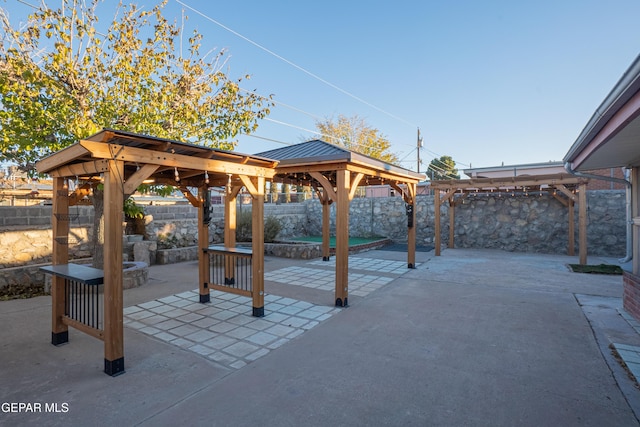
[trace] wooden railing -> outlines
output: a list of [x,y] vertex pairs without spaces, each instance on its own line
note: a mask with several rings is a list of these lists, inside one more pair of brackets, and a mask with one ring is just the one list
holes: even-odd
[[252,250],[243,248],[227,248],[223,246],[211,246],[204,250],[209,255],[209,287],[218,290],[225,292],[229,292],[252,297],[253,286],[252,285]]
[[64,279],[64,312],[63,323],[73,327],[97,338],[103,339],[103,326],[104,312],[103,303],[104,299],[103,290],[104,275],[102,270],[92,268],[87,266],[72,264],[62,264],[40,267],[42,271]]

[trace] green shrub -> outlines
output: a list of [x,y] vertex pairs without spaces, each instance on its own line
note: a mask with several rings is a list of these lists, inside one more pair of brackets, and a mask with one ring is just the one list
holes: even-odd
[[[248,242],[252,240],[252,213],[245,211],[237,214],[236,225],[236,240],[240,242]],[[275,216],[267,216],[264,221],[264,242],[273,242],[276,238],[282,228],[280,221]]]
[[264,228],[264,242],[271,242],[275,241],[278,235],[282,228],[280,221],[276,217],[272,216],[265,217]]

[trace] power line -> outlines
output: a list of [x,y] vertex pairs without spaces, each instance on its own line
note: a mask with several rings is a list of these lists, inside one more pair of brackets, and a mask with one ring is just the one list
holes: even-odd
[[[228,27],[197,9],[180,0],[174,0],[179,4],[238,37],[293,67],[317,80],[342,93],[384,114],[399,121],[411,126],[416,126],[416,125],[373,104],[334,84],[324,79],[312,72],[300,66],[258,43],[247,37]],[[281,105],[292,110],[309,116],[317,120],[321,120],[317,115],[278,101],[274,101],[264,96],[256,94],[262,98],[271,100],[274,104]],[[295,128],[331,139],[337,139],[330,135],[326,135],[292,124],[267,118],[265,119],[278,124],[290,127]],[[285,142],[257,136],[253,135],[245,134],[254,137],[284,144],[291,145]],[[19,2],[36,9],[36,6],[28,3],[24,0],[18,0]],[[365,148],[372,147],[374,144],[362,144],[358,147]],[[410,144],[400,142],[395,143],[409,146],[413,146]],[[403,158],[403,159],[415,151],[415,148]],[[436,155],[433,151],[427,150]],[[245,89],[240,90],[250,92]],[[462,162],[458,164],[464,165]],[[181,51],[183,46],[180,46]],[[182,19],[184,22],[184,15]]]
[[304,68],[287,59],[254,41],[219,22],[209,16],[179,0],[174,0],[178,3],[217,25],[229,32],[246,41],[282,61],[288,64],[319,81],[358,101],[386,115],[411,126],[417,126],[404,119],[389,112],[355,95],[324,79]]
[[259,139],[277,143],[289,146],[294,145],[293,143],[286,142],[265,137],[260,136],[253,134],[244,134],[242,135],[246,136]]

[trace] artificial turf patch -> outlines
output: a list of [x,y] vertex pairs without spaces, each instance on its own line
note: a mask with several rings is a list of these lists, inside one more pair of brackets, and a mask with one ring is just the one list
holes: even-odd
[[621,275],[624,273],[620,266],[607,264],[591,265],[569,264],[569,266],[573,272],[582,273],[598,274]]

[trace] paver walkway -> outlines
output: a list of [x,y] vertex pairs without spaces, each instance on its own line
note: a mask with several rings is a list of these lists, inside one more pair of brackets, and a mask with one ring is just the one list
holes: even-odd
[[[265,316],[261,318],[252,317],[251,298],[212,290],[210,304],[198,303],[198,290],[193,290],[124,308],[125,325],[153,337],[201,355],[227,368],[238,369],[265,355],[327,319],[341,309],[333,307],[313,304],[309,302],[273,295],[265,295]],[[350,269],[358,272],[349,273],[349,294],[363,297],[377,290],[408,271],[405,262],[369,258],[349,257]],[[329,262],[314,260],[299,266],[290,266],[265,273],[265,280],[333,292],[335,285],[334,273],[335,263],[335,259]]]
[[161,340],[199,354],[228,368],[238,369],[275,349],[329,318],[340,309],[272,295],[265,295],[265,317],[257,318],[252,316],[251,298],[217,291],[211,291],[211,303],[205,304],[197,302],[199,292],[195,290],[124,308],[125,325]]

